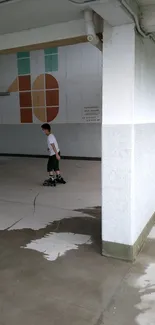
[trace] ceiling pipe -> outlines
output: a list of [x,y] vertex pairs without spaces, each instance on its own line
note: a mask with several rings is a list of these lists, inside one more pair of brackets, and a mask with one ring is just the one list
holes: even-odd
[[146,33],[145,32],[142,28],[140,24],[139,19],[132,9],[131,8],[127,3],[125,0],[119,0],[122,5],[128,12],[130,14],[134,20],[137,30],[141,36],[146,37],[147,37]]
[[83,6],[91,4],[95,2],[96,3],[100,3],[100,0],[80,0],[82,1],[74,0],[67,0],[70,2],[76,5],[82,6],[85,5]]
[[9,3],[7,2],[12,2],[14,0],[0,0],[0,4]]
[[152,39],[155,43],[155,36],[151,33],[147,33],[142,27],[140,23],[139,18],[134,12],[131,8],[127,3],[125,0],[119,0],[119,1],[121,4],[128,12],[132,17],[135,23],[136,27],[137,30],[140,35],[144,38],[148,38]]
[[99,49],[101,52],[102,50],[102,44],[99,38],[96,34],[95,27],[93,19],[94,14],[92,10],[85,10],[84,13],[84,17],[86,29],[87,37],[88,42]]
[[8,5],[14,3],[22,1],[20,0],[0,0],[0,4],[1,6]]

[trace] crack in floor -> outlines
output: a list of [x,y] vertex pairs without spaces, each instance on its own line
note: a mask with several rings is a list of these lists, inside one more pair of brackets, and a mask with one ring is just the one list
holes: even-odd
[[2,230],[2,234],[0,231],[0,236],[2,236],[6,231],[11,230],[11,228],[15,226],[17,224],[22,220],[24,219],[22,218],[20,218],[20,219],[16,221],[12,224],[6,228]]
[[36,203],[37,199],[40,194],[40,192],[38,192],[35,197],[33,201],[33,217],[35,215],[36,207]]

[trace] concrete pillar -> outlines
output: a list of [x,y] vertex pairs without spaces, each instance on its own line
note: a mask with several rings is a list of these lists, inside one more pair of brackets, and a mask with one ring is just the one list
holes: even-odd
[[133,260],[136,253],[136,249],[133,236],[134,230],[134,98],[135,64],[135,29],[133,24],[116,27],[112,27],[105,23],[104,29],[103,66],[103,99],[102,122],[102,231],[103,255],[129,260]]
[[148,39],[141,39],[139,35],[135,33],[134,25],[127,25],[116,27],[112,27],[105,23],[104,31],[103,62],[103,90],[102,133],[102,231],[103,255],[129,260],[134,260],[137,254],[141,248],[147,236],[155,222],[155,201],[154,197],[155,189],[155,113],[154,107],[155,99],[154,85],[155,79],[155,44]]

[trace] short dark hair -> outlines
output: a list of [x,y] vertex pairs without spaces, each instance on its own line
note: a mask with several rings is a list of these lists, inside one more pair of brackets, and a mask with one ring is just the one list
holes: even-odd
[[48,130],[50,133],[51,129],[51,126],[47,123],[45,123],[40,127],[44,130]]

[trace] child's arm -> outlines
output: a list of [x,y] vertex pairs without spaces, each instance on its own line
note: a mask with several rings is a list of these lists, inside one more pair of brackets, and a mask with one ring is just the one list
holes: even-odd
[[54,144],[55,143],[51,144],[52,147],[56,155],[57,160],[60,160],[60,157],[58,153]]

